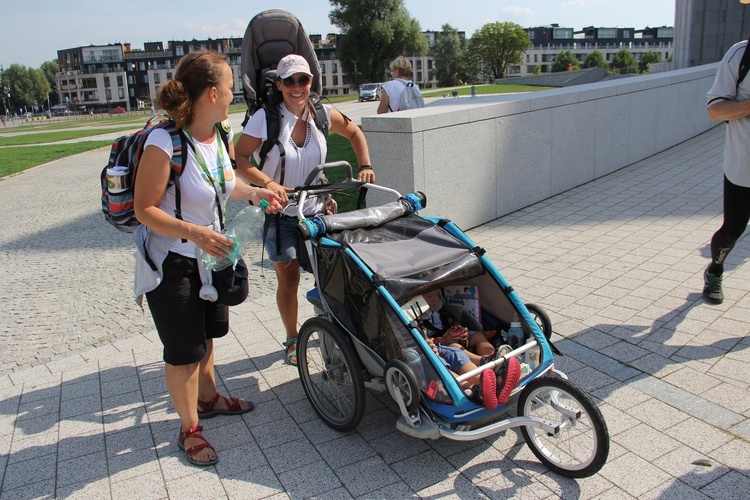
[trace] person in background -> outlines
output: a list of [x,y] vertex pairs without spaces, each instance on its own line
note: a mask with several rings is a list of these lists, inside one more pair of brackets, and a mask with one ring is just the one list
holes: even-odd
[[[704,286],[702,294],[705,301],[714,304],[721,304],[724,299],[722,284],[725,260],[747,227],[750,216],[750,119],[750,78],[738,80],[739,67],[748,43],[742,40],[728,50],[719,64],[714,82],[707,94],[707,116],[712,120],[727,122],[723,166],[723,224],[713,236],[710,243],[711,261],[704,272]],[[744,3],[750,3],[750,0],[740,0]]]
[[[310,172],[327,160],[327,139],[314,123],[314,114],[309,101],[312,79],[309,63],[301,55],[291,54],[282,58],[277,65],[277,79],[274,84],[282,99],[279,109],[281,116],[281,131],[277,141],[284,145],[285,159],[283,186],[280,181],[282,176],[280,151],[277,144],[269,151],[262,171],[250,162],[250,157],[255,155],[256,160],[262,144],[267,138],[266,110],[261,108],[248,121],[236,146],[238,170],[239,175],[253,184],[272,190],[285,205],[288,201],[288,193],[294,191],[294,187],[303,186]],[[298,251],[300,238],[297,228],[296,206],[288,206],[269,223],[265,241],[269,257],[273,262],[277,280],[276,302],[285,329],[286,339],[284,343],[287,363],[297,365],[298,290],[300,279],[300,267]],[[359,127],[333,107],[324,104],[330,130],[350,140],[359,165],[358,180],[370,183],[375,183],[375,174],[371,167],[368,146],[364,135]],[[306,218],[323,212],[325,199],[321,196],[308,197],[303,211]]]
[[[269,211],[281,210],[278,196],[270,190],[252,187],[235,177],[231,162],[233,154],[231,127],[228,131],[228,148],[224,146],[218,127],[227,119],[233,84],[232,72],[223,55],[210,51],[196,51],[184,56],[179,62],[174,79],[166,82],[158,91],[157,102],[182,129],[189,143],[187,161],[179,178],[181,219],[174,217],[176,207],[174,184],[168,186],[173,148],[170,133],[164,129],[154,129],[147,137],[135,183],[134,210],[140,224],[134,236],[137,244],[135,289],[139,301],[145,292],[156,328],[164,347],[165,375],[168,392],[181,424],[177,446],[185,451],[188,462],[202,466],[215,464],[218,460],[215,451],[203,436],[199,418],[207,418],[222,414],[237,415],[253,410],[253,403],[220,395],[217,391],[214,370],[214,339],[228,334],[229,314],[227,306],[201,299],[199,293],[201,286],[199,254],[203,252],[221,258],[233,248],[232,240],[217,232],[219,216],[229,198],[249,200],[259,204],[262,198],[270,202]],[[144,249],[157,267],[156,272],[144,264]]]
[[408,83],[411,82],[412,70],[411,63],[403,56],[399,56],[390,63],[390,72],[393,79],[383,84],[382,89],[381,98],[377,110],[377,114],[383,114],[398,111],[399,104],[401,101],[401,96]]

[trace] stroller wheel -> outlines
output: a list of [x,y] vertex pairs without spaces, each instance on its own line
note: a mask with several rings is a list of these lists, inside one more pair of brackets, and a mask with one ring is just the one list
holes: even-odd
[[397,401],[397,397],[400,396],[406,408],[409,413],[415,413],[418,409],[421,397],[421,393],[418,388],[415,376],[409,365],[400,360],[395,359],[388,362],[384,369],[384,376],[387,388],[392,398]]
[[576,385],[565,379],[549,377],[539,377],[529,382],[521,393],[518,402],[518,414],[543,420],[555,426],[557,430],[554,434],[550,434],[540,427],[530,426],[521,427],[521,431],[527,444],[536,457],[546,466],[555,472],[568,477],[581,478],[591,476],[600,470],[606,461],[609,450],[609,436],[606,424],[599,410],[585,393]]
[[527,309],[548,340],[551,338],[552,330],[552,326],[551,321],[548,315],[540,306],[530,303],[525,304]]
[[323,318],[316,317],[307,320],[301,327],[298,337],[298,371],[306,394],[315,411],[328,426],[339,431],[346,432],[355,429],[364,415],[366,399],[364,383],[360,361],[347,335],[338,326]]

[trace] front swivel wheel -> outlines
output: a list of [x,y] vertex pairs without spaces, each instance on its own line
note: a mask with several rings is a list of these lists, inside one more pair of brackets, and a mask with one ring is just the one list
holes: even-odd
[[568,380],[550,377],[540,377],[529,382],[521,393],[518,402],[518,414],[543,420],[554,427],[554,431],[550,432],[539,427],[526,426],[521,428],[524,439],[534,454],[542,463],[555,472],[568,477],[581,478],[591,476],[600,470],[606,461],[609,450],[609,436],[606,424],[599,410],[585,393],[577,386]]

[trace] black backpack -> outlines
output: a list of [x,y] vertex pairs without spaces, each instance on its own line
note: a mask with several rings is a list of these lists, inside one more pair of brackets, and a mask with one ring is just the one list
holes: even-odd
[[737,89],[746,76],[750,68],[750,50],[747,48],[750,47],[750,39],[748,39],[748,43],[745,49],[740,63],[738,77],[736,85]]
[[265,109],[267,126],[267,139],[261,145],[258,168],[262,170],[267,155],[274,145],[278,146],[281,160],[280,171],[280,184],[284,183],[285,149],[278,139],[281,131],[280,96],[274,82],[277,77],[276,68],[280,59],[289,54],[298,54],[306,59],[313,75],[310,97],[311,108],[314,112],[314,121],[317,128],[326,136],[328,135],[328,121],[319,96],[322,89],[322,77],[313,46],[304,28],[298,18],[290,12],[277,9],[270,9],[262,12],[253,17],[247,27],[242,44],[242,62],[241,66],[243,93],[248,108],[242,125],[244,126],[252,115],[259,109]]

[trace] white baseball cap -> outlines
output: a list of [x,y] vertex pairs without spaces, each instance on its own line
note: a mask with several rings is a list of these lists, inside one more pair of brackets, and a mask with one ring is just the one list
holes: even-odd
[[282,58],[279,62],[277,68],[277,73],[280,79],[284,79],[298,73],[302,73],[312,77],[309,65],[305,58],[296,54],[291,54]]

